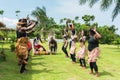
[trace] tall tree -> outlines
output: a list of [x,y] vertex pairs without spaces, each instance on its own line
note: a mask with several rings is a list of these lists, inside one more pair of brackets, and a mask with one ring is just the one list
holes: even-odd
[[101,10],[105,11],[105,10],[109,9],[109,7],[113,4],[115,4],[114,10],[112,12],[112,22],[114,20],[116,16],[120,13],[120,0],[79,0],[80,5],[82,5],[86,3],[87,2],[89,2],[89,6],[91,7],[96,3],[99,1],[101,2],[100,8],[101,6]]
[[38,21],[38,26],[36,27],[39,27],[39,30],[44,29],[45,29],[47,22],[48,18],[46,14],[46,8],[43,6],[42,8],[38,7],[36,7],[36,8],[34,11],[33,10],[31,15],[35,17],[37,17]]
[[54,28],[55,30],[56,26],[56,21],[55,23],[54,18],[50,17],[47,16],[46,12],[46,8],[43,6],[42,8],[38,7],[36,7],[36,8],[33,12],[32,10],[32,14],[35,18],[36,16],[38,20],[38,24],[36,28],[38,32],[42,32],[44,40],[45,40],[48,33],[48,32],[53,31]]
[[96,18],[95,17],[94,15],[85,15],[83,16],[82,17],[82,18],[85,22],[85,24],[90,26],[90,21],[92,21]]

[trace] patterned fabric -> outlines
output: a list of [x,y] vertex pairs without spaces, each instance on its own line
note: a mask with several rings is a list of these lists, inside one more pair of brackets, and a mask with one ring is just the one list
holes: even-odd
[[26,60],[28,56],[28,47],[27,42],[28,44],[29,39],[25,37],[22,37],[18,39],[16,44],[16,48],[17,56],[20,60],[22,62],[24,62],[25,58]]
[[73,40],[72,43],[70,50],[70,54],[74,54],[75,53],[76,45],[76,44]]
[[68,40],[64,39],[63,44],[64,48],[67,48],[68,44]]
[[96,62],[98,57],[99,57],[100,50],[98,46],[97,48],[95,48],[90,52],[89,52],[88,56],[88,60],[89,64],[91,62]]
[[76,55],[76,56],[79,60],[80,58],[84,59],[86,54],[86,46],[82,46],[84,47],[80,47]]

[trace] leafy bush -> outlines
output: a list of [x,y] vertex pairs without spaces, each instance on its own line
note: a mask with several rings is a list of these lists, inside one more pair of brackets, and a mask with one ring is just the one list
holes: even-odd
[[0,61],[5,61],[6,60],[6,56],[2,50],[0,53]]
[[11,44],[10,47],[12,52],[15,51],[15,44]]

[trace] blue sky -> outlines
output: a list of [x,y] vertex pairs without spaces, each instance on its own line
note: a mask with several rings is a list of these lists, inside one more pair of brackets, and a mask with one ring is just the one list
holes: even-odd
[[[112,23],[112,17],[111,19],[112,12],[114,5],[111,6],[108,10],[104,12],[100,10],[100,5],[99,5],[100,3],[99,2],[92,7],[94,8],[89,8],[88,4],[83,5],[79,5],[79,0],[0,0],[0,10],[4,10],[5,11],[4,14],[3,22],[9,27],[15,28],[17,20],[18,20],[15,13],[16,10],[20,10],[21,11],[19,15],[20,18],[23,18],[27,16],[27,14],[31,14],[32,11],[38,6],[40,7],[45,6],[46,8],[47,14],[49,17],[53,17],[58,24],[59,22],[59,20],[63,18],[69,18],[74,19],[75,16],[79,16],[80,19],[79,20],[80,23],[84,23],[82,19],[80,18],[84,15],[87,14],[94,15],[95,17],[95,18],[94,22],[98,22],[100,26],[107,25],[112,26],[110,25],[115,25],[119,30],[118,29],[117,33],[120,34],[120,25],[119,27],[120,21],[119,23],[120,19],[120,14],[116,17],[114,21]],[[0,15],[0,21],[2,20]]]

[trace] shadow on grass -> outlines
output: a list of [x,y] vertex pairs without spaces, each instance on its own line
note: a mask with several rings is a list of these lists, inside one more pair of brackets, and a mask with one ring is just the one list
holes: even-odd
[[40,65],[44,67],[46,67],[45,63],[46,64],[45,62],[39,62],[37,63],[32,63],[33,67],[35,65]]
[[114,77],[113,74],[112,74],[109,72],[103,70],[103,72],[99,72],[100,76],[109,76]]
[[53,69],[49,69],[45,68],[41,70],[31,70],[32,74],[36,74],[45,73],[50,73],[54,70]]
[[[0,65],[0,80],[32,80],[32,74],[28,71],[22,74],[20,74],[19,70],[20,72],[20,66],[18,66],[18,60],[16,56],[15,52],[11,52],[9,48],[4,48],[4,52],[6,55],[6,61],[1,62]],[[31,60],[29,60],[29,64],[26,66],[28,70],[32,70],[31,64]]]
[[50,74],[54,74],[54,75],[62,73],[66,73],[61,71],[58,72],[54,69],[42,68],[44,69],[38,70],[33,69],[35,70],[31,70],[31,73],[34,74],[39,74],[39,75],[43,73],[46,73],[50,75]]

